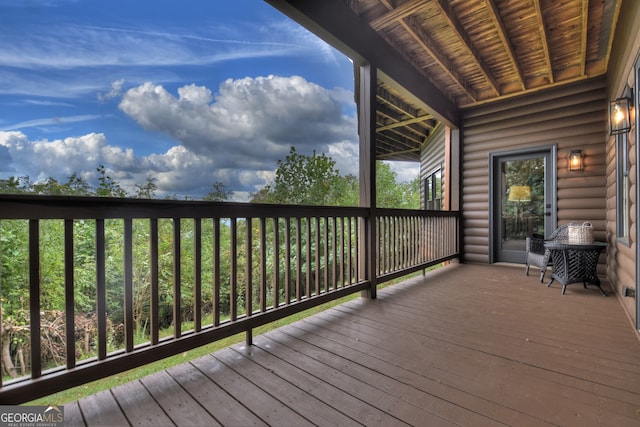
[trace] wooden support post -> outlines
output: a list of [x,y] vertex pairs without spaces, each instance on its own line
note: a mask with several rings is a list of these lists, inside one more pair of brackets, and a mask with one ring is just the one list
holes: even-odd
[[371,285],[368,290],[362,292],[362,297],[376,298],[377,275],[376,270],[376,248],[377,244],[376,227],[376,181],[375,177],[376,165],[376,145],[375,141],[376,131],[376,102],[377,72],[376,67],[370,64],[356,64],[356,74],[359,78],[357,83],[358,97],[359,147],[359,177],[360,189],[359,202],[360,206],[369,208],[369,216],[359,228],[361,235],[359,241],[361,257],[359,259],[359,276],[369,280]]

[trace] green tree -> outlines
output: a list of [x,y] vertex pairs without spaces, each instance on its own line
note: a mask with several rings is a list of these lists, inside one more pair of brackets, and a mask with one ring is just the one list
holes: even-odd
[[54,178],[50,177],[43,181],[31,184],[31,191],[37,194],[44,195],[69,195],[82,196],[91,194],[91,186],[75,173],[73,173],[67,180],[67,182],[61,183]]
[[106,172],[104,165],[100,165],[97,169],[99,176],[99,183],[98,187],[96,191],[96,195],[102,197],[126,197],[127,195],[126,191],[120,186],[118,182],[112,179]]
[[8,194],[12,194],[25,193],[30,191],[30,182],[28,176],[21,176],[17,178],[12,176],[7,179],[0,179],[0,193]]
[[135,197],[138,198],[152,199],[155,198],[155,194],[157,189],[157,185],[155,183],[156,179],[150,176],[146,178],[146,182],[144,185],[136,184],[136,192]]
[[346,190],[353,190],[353,186],[348,184],[354,180],[349,179],[345,181],[345,177],[341,176],[335,165],[335,161],[323,153],[319,155],[314,151],[310,156],[297,153],[295,147],[291,147],[290,151],[284,160],[278,160],[278,165],[274,182],[253,195],[253,202],[301,205],[324,205],[328,206],[345,205],[345,201],[353,200],[353,194],[345,194]]
[[385,208],[420,209],[420,178],[418,176],[409,183],[397,183],[397,175],[391,168],[389,163],[378,161],[376,167],[377,206]]
[[225,201],[230,199],[233,195],[233,191],[227,189],[223,183],[218,181],[213,184],[211,190],[203,198],[203,200],[208,201]]

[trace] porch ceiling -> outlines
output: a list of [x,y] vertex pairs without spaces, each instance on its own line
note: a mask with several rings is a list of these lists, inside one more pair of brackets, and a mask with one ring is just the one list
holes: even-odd
[[433,116],[413,100],[389,89],[395,82],[385,78],[378,80],[377,109],[378,158],[419,161],[419,151],[441,119],[451,119],[452,113],[448,117],[440,95],[459,109],[466,108],[538,91],[606,74],[621,0],[333,0],[317,2],[266,0],[278,7],[287,4],[305,16],[301,23],[317,33],[319,28],[331,35],[331,41],[339,41],[366,60],[374,62],[383,72],[400,58],[432,87],[431,99],[421,99],[433,109]]

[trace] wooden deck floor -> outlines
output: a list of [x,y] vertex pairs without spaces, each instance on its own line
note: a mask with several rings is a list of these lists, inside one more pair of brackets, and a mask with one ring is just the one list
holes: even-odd
[[470,265],[452,265],[436,272],[380,291],[377,300],[358,299],[254,339],[254,347],[238,345],[65,406],[66,425],[235,426],[272,425],[278,426],[335,425],[398,426],[501,425],[518,426],[640,426],[640,342],[615,296],[604,297],[594,288],[571,285],[563,297],[558,284],[548,288],[537,281],[536,274],[525,278],[522,268]]

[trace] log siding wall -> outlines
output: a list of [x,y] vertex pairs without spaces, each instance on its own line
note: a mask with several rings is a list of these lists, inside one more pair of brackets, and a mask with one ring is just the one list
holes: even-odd
[[421,207],[425,208],[426,204],[425,183],[425,179],[432,173],[439,168],[441,168],[442,178],[442,193],[444,198],[447,193],[448,184],[445,179],[445,171],[447,167],[445,159],[445,140],[446,126],[439,126],[435,130],[426,146],[421,151],[420,169],[421,189]]
[[[635,146],[635,133],[633,129],[629,134],[628,144],[630,172],[629,193],[630,222],[629,245],[616,239],[617,231],[616,210],[617,206],[616,187],[616,147],[615,138],[611,137],[607,147],[607,230],[609,237],[607,272],[607,277],[619,296],[623,294],[623,287],[635,289],[636,267],[636,220],[635,216],[636,208],[636,169]],[[635,320],[635,302],[633,298],[621,298],[621,303],[631,319]]]
[[[606,81],[600,78],[495,104],[473,108],[463,112],[463,170],[462,201],[465,260],[469,262],[489,263],[489,153],[554,145],[557,149],[557,217],[558,225],[574,221],[593,223],[595,240],[606,240],[606,195],[607,187],[606,156],[607,112]],[[584,172],[569,172],[567,168],[567,156],[572,149],[581,149],[584,156]],[[598,271],[600,275],[605,273],[603,254]]]
[[[638,130],[633,128],[629,134],[629,166],[630,236],[628,244],[619,241],[615,238],[617,230],[616,217],[616,154],[615,138],[609,136],[607,147],[607,229],[612,239],[608,248],[609,254],[607,272],[610,283],[615,287],[622,305],[632,321],[636,329],[640,330],[640,302],[637,298],[621,296],[624,286],[640,290],[637,282],[639,273],[637,264],[638,252],[637,204],[638,192],[637,146]],[[621,12],[617,23],[614,41],[607,73],[608,100],[615,99],[623,94],[625,84],[631,87],[635,86],[636,100],[637,96],[638,82],[634,81],[634,65],[640,56],[640,22],[637,18],[640,13],[640,1],[625,1],[621,6]],[[638,102],[636,102],[636,127],[638,122]]]

